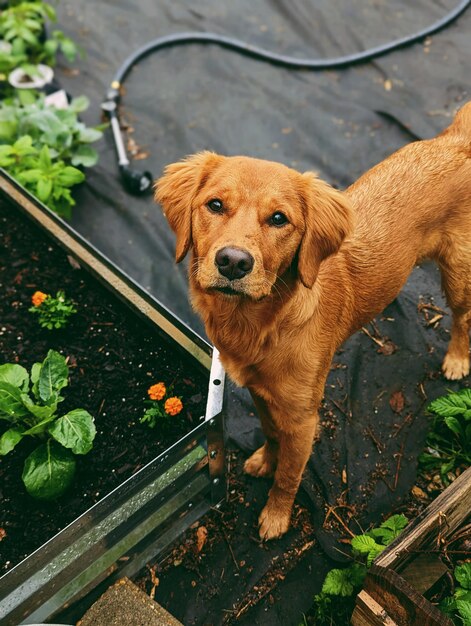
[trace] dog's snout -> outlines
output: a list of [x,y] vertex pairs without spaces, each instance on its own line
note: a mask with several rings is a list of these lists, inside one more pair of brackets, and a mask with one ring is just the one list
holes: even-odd
[[215,256],[215,263],[218,269],[219,273],[230,280],[240,279],[252,271],[254,264],[254,259],[248,251],[238,248],[228,247],[224,247],[217,252]]

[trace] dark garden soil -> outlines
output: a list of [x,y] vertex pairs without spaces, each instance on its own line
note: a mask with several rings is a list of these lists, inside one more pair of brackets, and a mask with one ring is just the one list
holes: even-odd
[[[243,465],[246,455],[238,450],[230,450],[229,455],[227,500],[219,510],[214,510],[205,515],[176,542],[165,557],[156,563],[151,563],[133,580],[147,593],[187,626],[297,626],[304,623],[315,624],[317,620],[309,614],[315,594],[319,593],[325,576],[329,570],[340,565],[325,554],[315,537],[315,527],[307,505],[309,501],[301,490],[297,496],[292,518],[292,524],[287,534],[277,541],[261,542],[258,535],[258,516],[266,500],[271,480],[255,479],[243,473]],[[425,504],[412,497],[397,510],[412,519],[424,508]],[[350,539],[345,539],[346,551]],[[335,626],[346,626],[347,622]]]
[[[157,332],[129,311],[121,302],[81,269],[74,269],[64,251],[14,208],[2,205],[0,211],[0,363],[16,362],[29,369],[33,363],[44,359],[49,349],[54,349],[67,356],[70,370],[69,386],[64,389],[65,400],[60,406],[61,414],[76,408],[84,408],[94,415],[97,433],[92,451],[83,457],[77,457],[77,473],[70,491],[52,504],[34,501],[26,492],[21,477],[24,460],[39,441],[22,441],[12,453],[0,458],[0,573],[8,570],[147,463],[181,436],[197,425],[204,412],[208,379],[179,353],[164,341]],[[37,290],[55,295],[60,288],[75,301],[78,312],[63,331],[50,331],[40,328],[37,317],[28,312],[32,294]],[[174,396],[181,396],[184,406],[182,413],[174,417],[166,428],[152,430],[138,422],[145,409],[146,391],[150,385],[163,380]],[[8,427],[8,422],[0,421],[0,436]]]

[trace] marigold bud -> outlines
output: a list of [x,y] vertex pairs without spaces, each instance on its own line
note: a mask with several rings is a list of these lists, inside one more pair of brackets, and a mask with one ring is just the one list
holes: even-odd
[[32,299],[32,304],[36,307],[38,307],[50,296],[40,291],[37,291],[33,294]]
[[167,414],[172,415],[177,415],[183,409],[183,405],[181,400],[177,397],[169,397],[165,402],[164,408]]
[[153,385],[149,388],[147,392],[151,400],[160,400],[165,396],[166,392],[166,388],[163,382],[159,382],[159,383]]

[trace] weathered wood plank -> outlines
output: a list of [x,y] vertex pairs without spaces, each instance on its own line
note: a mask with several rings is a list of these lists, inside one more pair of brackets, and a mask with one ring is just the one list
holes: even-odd
[[398,574],[392,570],[373,565],[370,569],[364,583],[364,590],[377,602],[381,605],[389,616],[400,626],[453,626],[453,622],[438,609],[429,602]]
[[367,592],[363,590],[358,594],[355,609],[352,615],[351,622],[352,626],[398,626],[397,623],[388,616],[384,608],[370,596]]
[[393,568],[400,573],[411,553],[426,549],[432,549],[440,547],[442,540],[450,537],[453,533],[467,518],[471,510],[471,468],[468,468],[418,516],[392,544],[376,559],[375,564],[384,568]]
[[448,567],[440,559],[439,554],[432,554],[424,553],[412,558],[401,571],[401,576],[419,593],[423,594],[428,590],[448,571]]

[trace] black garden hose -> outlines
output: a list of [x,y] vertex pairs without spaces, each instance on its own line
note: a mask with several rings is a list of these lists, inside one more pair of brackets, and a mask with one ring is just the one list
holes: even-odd
[[177,33],[155,39],[142,46],[126,59],[115,74],[105,98],[101,106],[110,119],[123,184],[131,193],[144,194],[150,189],[153,178],[151,172],[140,172],[131,168],[122,137],[119,122],[118,104],[120,99],[120,88],[132,67],[149,54],[165,48],[190,44],[212,44],[235,51],[241,54],[279,66],[292,69],[323,70],[346,67],[365,62],[417,42],[443,29],[460,16],[471,5],[471,0],[461,0],[457,6],[442,18],[428,27],[411,35],[360,52],[338,57],[322,59],[302,59],[269,51],[234,38],[214,33],[199,32]]

